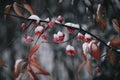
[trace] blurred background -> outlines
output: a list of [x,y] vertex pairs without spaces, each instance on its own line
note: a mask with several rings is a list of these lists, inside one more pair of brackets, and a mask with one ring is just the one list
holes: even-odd
[[[28,3],[32,6],[34,10],[36,15],[37,15],[42,19],[51,18],[55,18],[60,15],[64,17],[66,24],[66,22],[70,22],[80,24],[86,28],[86,30],[90,32],[101,39],[107,43],[109,40],[115,36],[119,36],[119,34],[113,28],[111,20],[114,18],[120,20],[120,1],[118,0],[29,0]],[[59,44],[49,43],[42,43],[39,50],[37,51],[36,55],[38,56],[41,66],[47,71],[51,73],[51,75],[50,76],[38,75],[39,79],[42,80],[120,80],[120,76],[119,78],[120,72],[119,73],[120,66],[114,67],[108,62],[103,59],[101,59],[101,67],[103,72],[101,74],[97,73],[96,72],[95,70],[98,65],[98,64],[93,58],[92,66],[93,64],[93,73],[94,73],[93,77],[89,75],[85,67],[84,67],[80,73],[77,73],[76,68],[77,70],[78,65],[83,61],[82,52],[82,44],[84,43],[79,42],[75,37],[73,40],[68,42]],[[22,39],[23,34],[27,32],[21,30],[20,26],[22,22],[26,21],[15,17],[7,16],[6,22],[2,20],[2,14],[0,14],[0,58],[2,58],[7,67],[0,67],[0,80],[14,80],[13,73],[15,60],[23,58],[29,53],[30,47],[30,46],[34,44],[25,44]],[[95,19],[97,8],[99,3],[103,4],[105,7],[105,18],[108,18],[109,20],[106,26],[105,32],[102,32],[98,26]],[[66,28],[56,25],[53,29],[46,31],[49,35],[49,40],[52,40],[53,34],[58,32],[59,30],[63,32],[66,36],[65,40],[69,40],[68,39],[73,37],[77,32],[76,30],[73,34],[68,34]],[[66,55],[65,50],[65,49],[68,44],[72,44],[76,49],[78,53],[74,55],[76,56],[70,56]],[[1,0],[0,5],[0,11],[2,12],[7,3],[3,3],[4,1],[5,0]],[[102,44],[100,44],[101,51],[101,55],[105,54],[106,52],[106,47]],[[29,17],[30,13],[26,10],[22,8],[20,8],[20,9],[25,16],[25,17]],[[16,15],[12,7],[10,13]],[[24,76],[22,80],[26,80],[28,79]],[[120,63],[117,64],[120,65]]]

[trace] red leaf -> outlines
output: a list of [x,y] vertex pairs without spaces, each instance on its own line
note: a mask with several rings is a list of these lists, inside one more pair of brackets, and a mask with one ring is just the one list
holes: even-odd
[[28,70],[27,72],[29,79],[30,80],[40,80],[38,78],[32,70]]
[[37,44],[33,46],[30,50],[30,58],[39,48],[40,44]]
[[110,41],[110,45],[114,47],[120,46],[120,37],[115,37]]
[[97,60],[100,61],[100,49],[97,44],[96,42],[92,42],[90,46],[91,55]]

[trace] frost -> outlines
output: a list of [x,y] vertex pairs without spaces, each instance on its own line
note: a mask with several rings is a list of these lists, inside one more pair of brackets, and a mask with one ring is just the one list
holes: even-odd
[[39,23],[40,19],[37,15],[32,15],[27,19],[31,19],[36,20],[36,23]]
[[70,26],[74,28],[80,28],[79,24],[72,23],[68,22],[69,23],[65,23],[65,25]]

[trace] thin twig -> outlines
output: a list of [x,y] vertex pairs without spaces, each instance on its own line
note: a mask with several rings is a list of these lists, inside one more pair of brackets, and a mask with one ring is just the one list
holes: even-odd
[[[107,47],[110,48],[112,48],[112,47],[108,45],[102,40],[91,33],[82,29],[83,28],[79,28],[67,25],[60,23],[56,23],[54,24],[59,25],[64,27],[71,28],[77,30],[82,31],[89,34],[93,37],[95,38]],[[29,20],[35,21],[36,20],[26,18],[19,16],[14,15],[6,13],[2,13],[3,15],[7,15],[15,17],[26,20],[30,21]],[[43,22],[48,23],[51,21],[46,21],[41,19],[39,22]],[[116,53],[120,53],[119,51],[116,50],[118,49],[114,49],[114,47],[113,49]],[[1,15],[1,11],[0,13]],[[80,26],[81,26],[81,25],[80,24]]]

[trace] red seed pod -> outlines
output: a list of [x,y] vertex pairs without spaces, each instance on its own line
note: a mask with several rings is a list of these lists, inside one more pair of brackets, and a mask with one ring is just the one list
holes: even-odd
[[57,21],[59,21],[61,24],[64,20],[64,18],[62,16],[58,16]]
[[39,37],[44,31],[44,28],[41,26],[37,26],[35,29],[35,35]]
[[55,21],[52,21],[48,23],[48,28],[52,28],[55,24]]
[[101,69],[98,67],[96,67],[96,72],[99,73],[101,72]]
[[43,38],[41,39],[48,40],[48,35],[47,34],[43,34],[41,37]]
[[22,23],[21,26],[22,29],[25,30],[27,26],[26,23]]
[[85,36],[83,34],[79,33],[78,33],[77,37],[78,41],[84,41]]
[[73,46],[69,45],[66,47],[66,54],[70,56],[74,56],[76,53],[76,51]]
[[67,28],[67,32],[69,33],[73,33],[74,31],[75,30],[71,28]]

